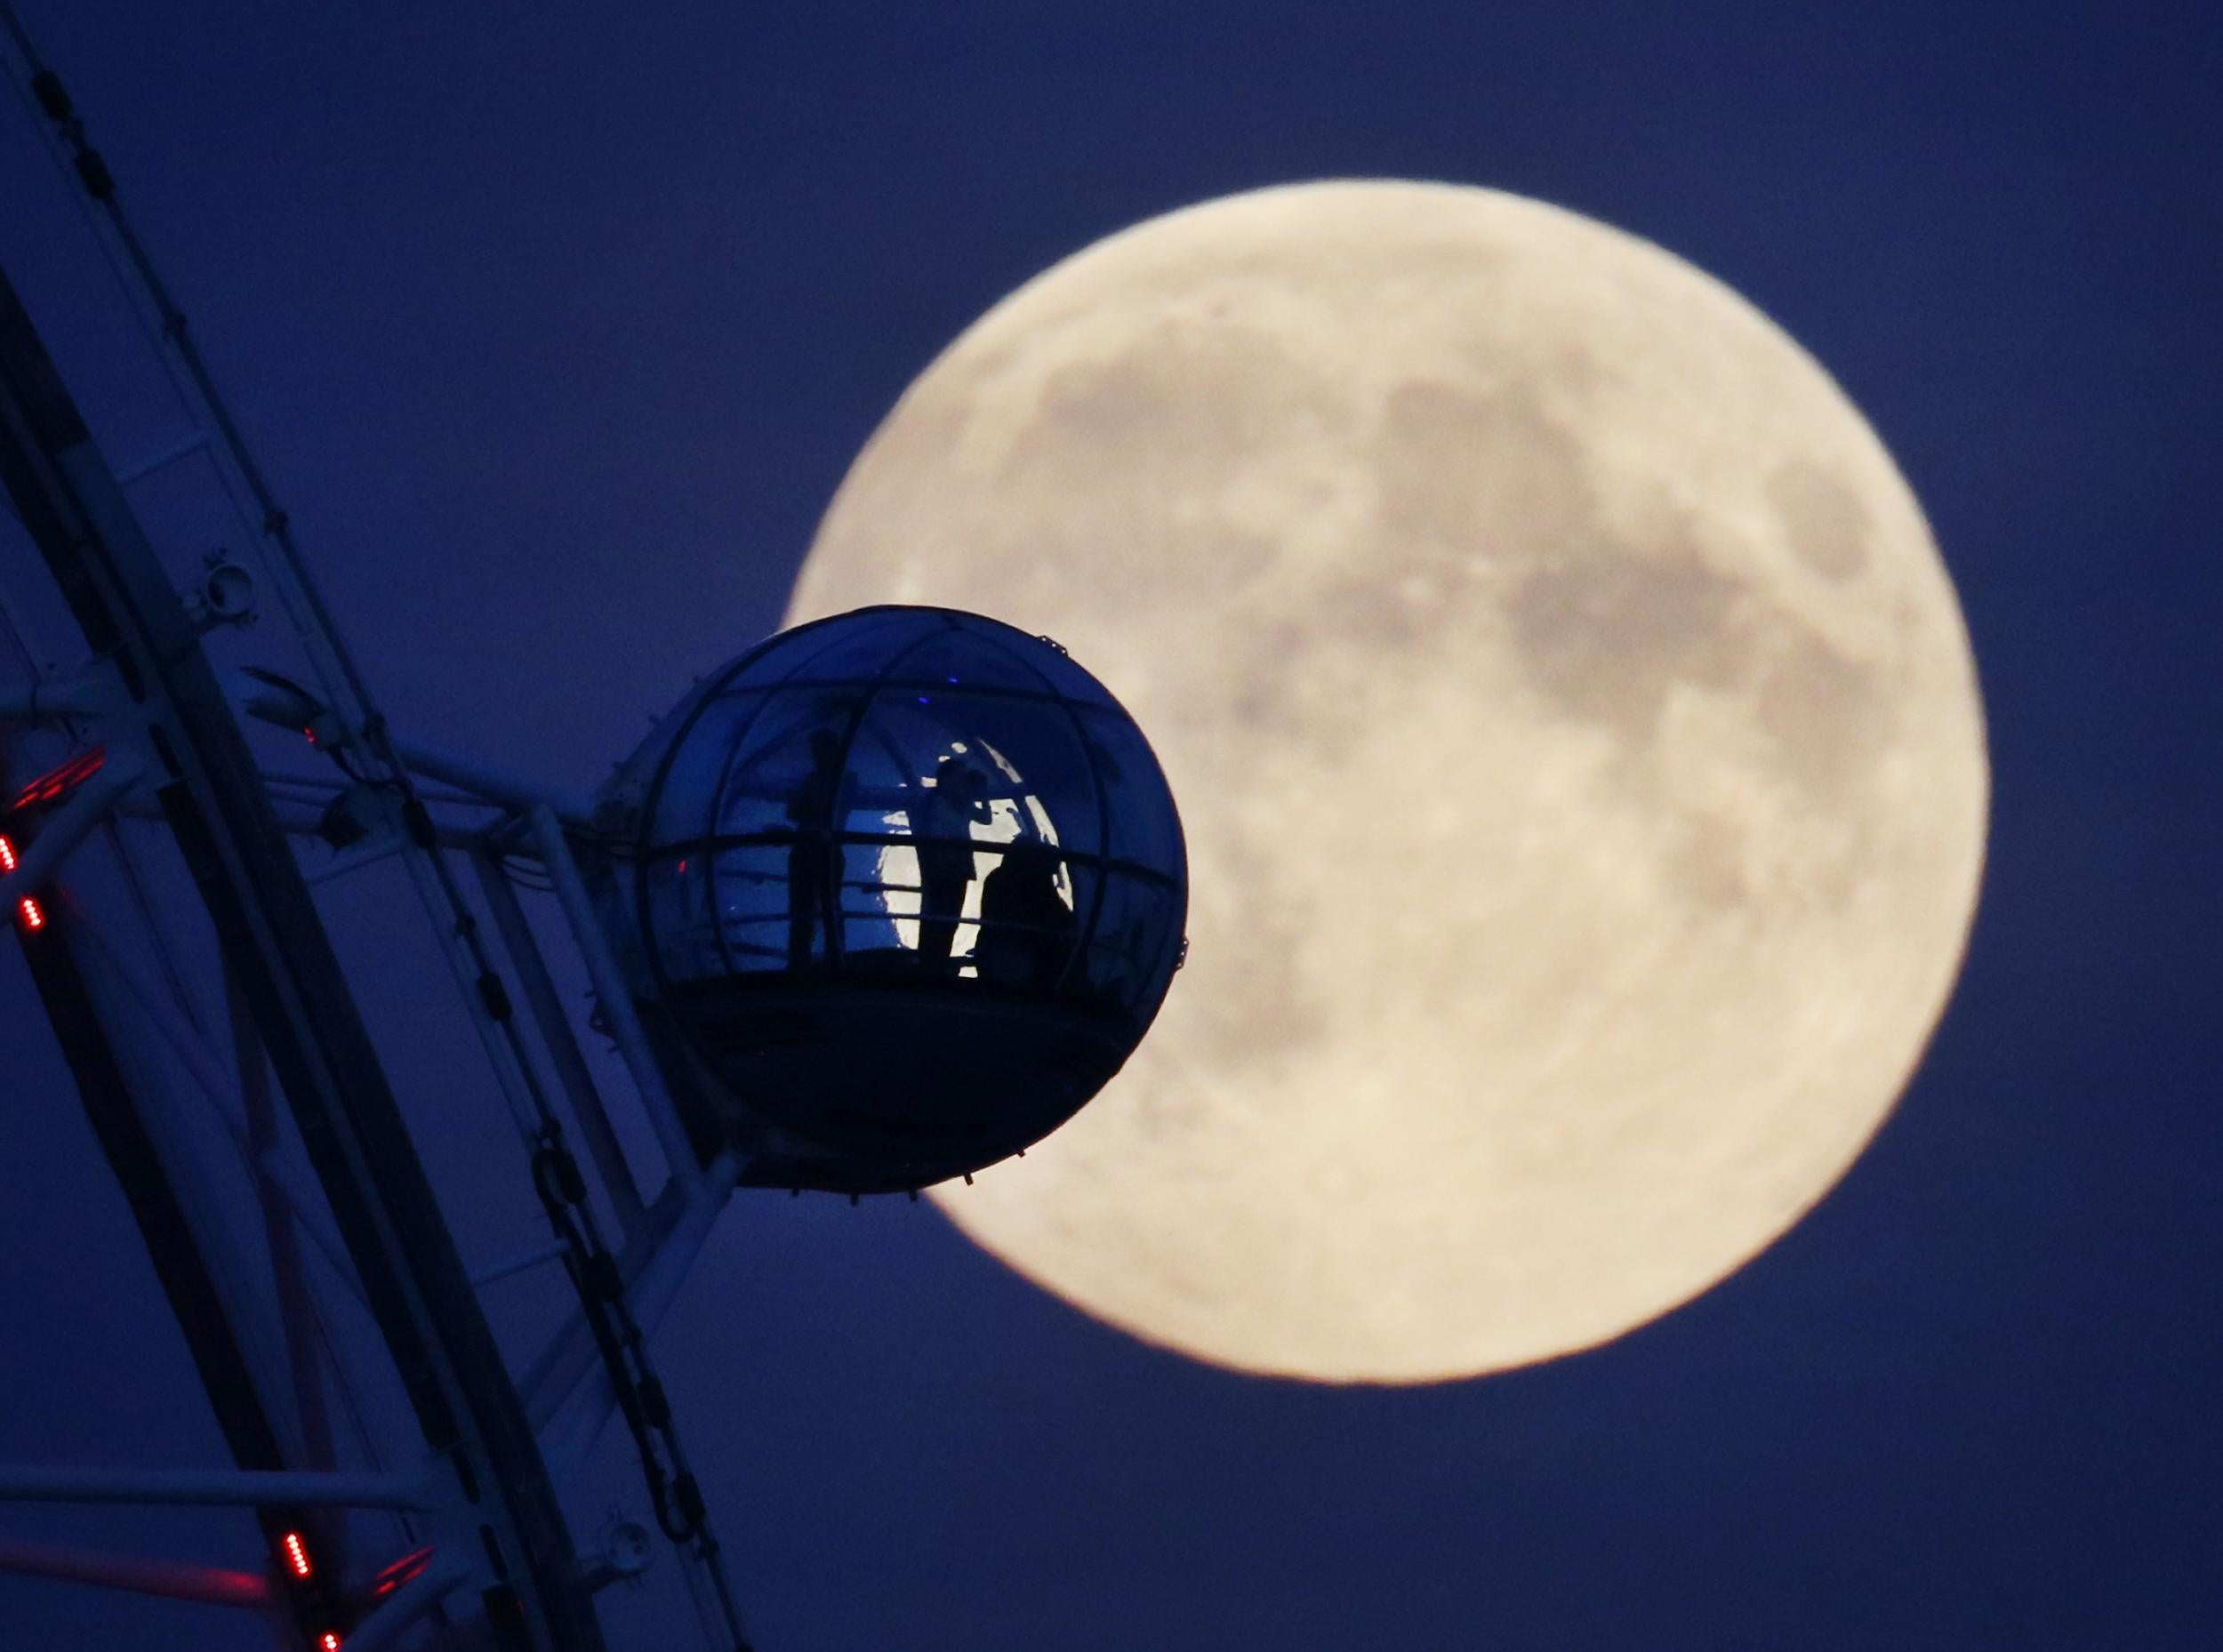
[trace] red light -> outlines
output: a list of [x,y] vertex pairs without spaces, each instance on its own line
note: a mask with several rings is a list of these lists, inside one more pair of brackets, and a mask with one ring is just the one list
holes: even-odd
[[411,1552],[381,1569],[373,1579],[373,1593],[380,1599],[421,1573],[429,1562],[434,1553],[433,1548],[428,1545]]
[[32,897],[25,896],[19,901],[19,910],[24,927],[30,931],[36,931],[45,926],[47,919],[38,902]]
[[8,873],[15,870],[17,864],[17,854],[12,841],[5,836],[0,834],[0,873]]
[[53,801],[98,772],[105,763],[105,747],[95,747],[76,755],[52,771],[30,782],[14,798],[10,810],[16,811]]
[[306,1580],[312,1576],[313,1568],[302,1536],[299,1532],[289,1531],[284,1534],[282,1543],[287,1562],[296,1576]]
[[317,736],[313,727],[304,727],[301,732],[308,742],[313,746],[317,743]]
[[319,1652],[341,1652],[341,1641],[340,1635],[335,1632],[326,1631],[319,1637],[318,1643]]

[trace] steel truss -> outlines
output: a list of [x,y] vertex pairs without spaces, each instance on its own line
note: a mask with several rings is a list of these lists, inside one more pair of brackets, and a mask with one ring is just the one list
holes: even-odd
[[[164,347],[200,428],[172,451],[118,475],[103,456],[6,273],[0,270],[0,488],[62,601],[77,662],[0,690],[0,779],[12,788],[60,751],[70,759],[0,814],[0,896],[103,1152],[126,1193],[235,1463],[229,1470],[0,1469],[0,1500],[237,1508],[254,1512],[266,1550],[231,1570],[0,1539],[0,1568],[258,1611],[317,1652],[440,1643],[538,1652],[601,1652],[593,1592],[646,1564],[638,1528],[620,1528],[606,1553],[582,1555],[558,1499],[614,1415],[625,1420],[710,1646],[746,1652],[718,1547],[647,1346],[741,1171],[731,1153],[698,1154],[642,1032],[574,858],[591,806],[394,738],[333,627],[281,510],[252,461],[66,94],[1,4],[0,36]],[[516,1127],[554,1239],[467,1271],[289,840],[336,834],[335,812],[353,839],[323,880],[392,859],[405,867]],[[313,689],[276,680],[250,710],[302,729],[346,771],[334,778],[265,772],[221,686],[203,636],[253,610],[226,565],[181,596],[126,490],[187,453],[213,461],[249,507],[265,581],[313,670]],[[643,1192],[514,884],[520,862],[553,895],[665,1164],[661,1191]],[[401,1465],[345,1468],[330,1402],[351,1380],[318,1307],[310,1263],[366,1311],[413,1418],[420,1448]],[[176,916],[148,906],[132,835],[157,829],[175,846],[207,918],[202,967],[221,974],[229,1021],[222,1049],[174,961]],[[481,1287],[555,1261],[570,1274],[581,1307],[516,1375],[478,1300]],[[256,1195],[261,1250],[235,1229],[205,1158],[212,1105],[230,1131]],[[391,1511],[413,1543],[399,1555],[372,1550],[362,1512]],[[469,870],[494,928],[483,933],[458,871]],[[304,1151],[315,1190],[290,1180],[288,1147]]]

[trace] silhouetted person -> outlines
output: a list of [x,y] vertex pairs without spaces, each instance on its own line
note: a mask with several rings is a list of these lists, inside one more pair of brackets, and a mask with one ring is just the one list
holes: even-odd
[[919,954],[921,964],[931,971],[950,966],[956,930],[961,917],[966,889],[974,873],[974,850],[970,827],[989,818],[986,777],[959,759],[945,757],[938,763],[935,786],[917,812],[915,846],[921,884]]
[[788,799],[785,813],[790,830],[788,963],[790,970],[801,970],[811,963],[813,932],[823,932],[826,961],[832,964],[837,955],[839,911],[834,832],[845,821],[849,787],[840,762],[840,742],[832,731],[820,728],[809,735],[812,768]]
[[1075,914],[1057,893],[1056,877],[1061,860],[1052,846],[1034,841],[1010,845],[1000,863],[983,881],[981,901],[981,934],[974,950],[981,979],[1004,984],[1047,987],[1056,983],[1071,949]]

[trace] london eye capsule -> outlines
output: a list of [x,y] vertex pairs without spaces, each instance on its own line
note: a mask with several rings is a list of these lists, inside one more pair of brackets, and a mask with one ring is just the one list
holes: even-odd
[[1054,644],[983,616],[938,608],[884,605],[808,623],[769,638],[699,685],[611,782],[600,818],[620,828],[596,879],[639,1013],[702,1151],[738,1144],[752,1183],[863,1191],[914,1188],[976,1169],[1027,1148],[1071,1116],[1118,1071],[1154,1018],[1179,960],[1186,907],[1185,848],[1174,801],[1147,741],[1110,694]]

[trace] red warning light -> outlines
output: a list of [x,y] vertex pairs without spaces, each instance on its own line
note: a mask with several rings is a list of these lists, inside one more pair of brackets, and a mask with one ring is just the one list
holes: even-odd
[[406,1554],[381,1570],[373,1579],[373,1592],[375,1597],[382,1598],[421,1573],[432,1559],[434,1549],[428,1544]]
[[317,1644],[320,1652],[341,1652],[341,1636],[335,1632],[326,1631],[319,1637]]
[[50,772],[32,781],[18,793],[9,806],[12,812],[51,803],[84,782],[104,766],[106,748],[96,746],[74,757]]
[[313,1569],[301,1533],[288,1530],[283,1535],[282,1544],[287,1564],[297,1578],[307,1579],[312,1576]]
[[[44,927],[48,919],[40,902],[33,897],[25,896],[19,899],[17,909],[20,920],[26,931],[35,931]],[[0,876],[14,872],[19,863],[17,852],[11,838],[0,834]]]

